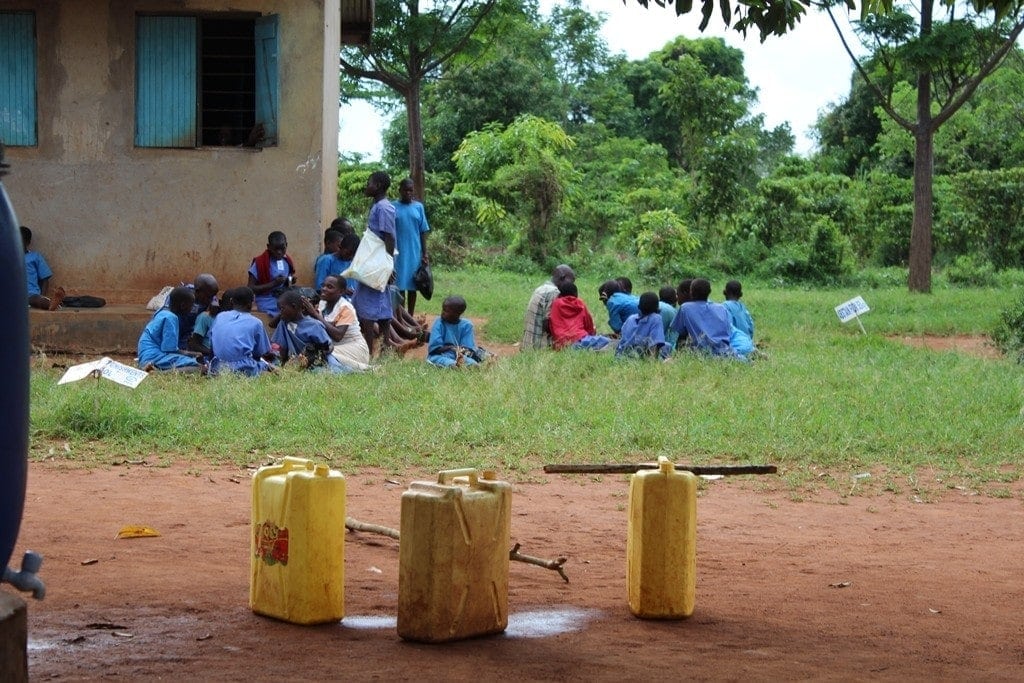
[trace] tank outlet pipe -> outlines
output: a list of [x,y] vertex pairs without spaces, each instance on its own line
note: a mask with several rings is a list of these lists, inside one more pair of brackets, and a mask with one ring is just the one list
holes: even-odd
[[41,600],[45,595],[45,585],[38,575],[43,559],[41,555],[32,551],[26,551],[23,557],[20,571],[15,571],[10,567],[5,567],[0,582],[5,582],[24,592],[31,592],[34,599]]

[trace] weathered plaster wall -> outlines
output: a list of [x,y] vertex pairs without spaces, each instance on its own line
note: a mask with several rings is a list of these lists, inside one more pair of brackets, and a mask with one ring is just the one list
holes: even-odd
[[[34,9],[37,20],[39,143],[36,148],[8,148],[12,173],[4,180],[21,222],[34,230],[34,247],[45,254],[56,274],[52,282],[73,292],[97,294],[118,301],[145,301],[163,285],[191,279],[204,270],[217,275],[223,288],[245,283],[249,261],[265,247],[267,232],[285,230],[302,282],[311,282],[313,261],[322,248],[322,233],[336,213],[339,0],[293,0],[285,3],[266,0],[38,0],[34,2],[0,0],[0,9]],[[267,148],[146,149],[134,147],[135,12],[196,12],[228,10],[279,14],[280,44],[279,143]]]

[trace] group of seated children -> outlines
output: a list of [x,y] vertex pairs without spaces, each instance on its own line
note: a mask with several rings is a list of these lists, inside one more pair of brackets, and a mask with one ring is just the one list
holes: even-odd
[[201,296],[209,296],[201,283],[208,275],[201,275],[193,287],[176,287],[169,294],[167,304],[159,310],[145,327],[138,342],[138,364],[142,369],[187,372],[207,371],[213,375],[232,372],[253,376],[274,370],[277,365],[293,361],[300,367],[337,373],[362,371],[369,368],[369,353],[351,306],[342,296],[345,286],[341,276],[328,276],[324,282],[321,300],[317,306],[294,289],[283,291],[276,301],[278,312],[269,322],[275,333],[269,338],[263,321],[251,313],[255,298],[253,290],[247,286],[229,289],[217,303],[207,299],[207,309],[198,313],[193,330],[183,332]]
[[747,359],[756,351],[753,342],[754,324],[749,312],[741,301],[742,291],[741,284],[734,280],[728,282],[723,293],[726,299],[724,305],[708,301],[711,290],[710,282],[704,278],[682,280],[678,288],[664,287],[657,293],[649,291],[638,297],[632,294],[632,284],[627,277],[602,282],[598,290],[599,297],[606,307],[611,336],[599,335],[586,305],[579,297],[575,284],[570,282],[559,285],[559,293],[551,305],[549,321],[553,347],[598,350],[608,348],[615,336],[618,340],[614,347],[616,356],[632,356],[668,359],[674,350],[691,350],[722,357]]

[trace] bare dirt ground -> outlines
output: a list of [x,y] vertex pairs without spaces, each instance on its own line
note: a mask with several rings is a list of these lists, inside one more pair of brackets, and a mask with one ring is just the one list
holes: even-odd
[[[514,485],[512,537],[527,553],[546,557],[567,556],[568,585],[549,570],[512,562],[509,594],[510,624],[507,634],[432,646],[401,641],[396,632],[398,542],[382,537],[348,531],[345,546],[345,618],[339,623],[305,628],[254,615],[248,608],[251,473],[233,468],[186,465],[167,467],[122,466],[86,471],[33,463],[20,543],[45,555],[46,600],[30,602],[30,672],[33,679],[314,680],[509,680],[759,679],[1020,680],[1024,677],[1024,581],[1024,508],[1019,486],[1012,498],[994,499],[950,490],[923,504],[895,494],[839,498],[824,488],[814,501],[797,502],[767,479],[709,481],[698,502],[698,573],[696,613],[689,620],[664,622],[635,619],[628,611],[625,591],[626,477],[550,476]],[[425,471],[393,484],[379,471],[347,473],[348,515],[397,528],[401,493],[411,480],[433,477]],[[155,538],[115,539],[118,530],[128,524],[150,525],[163,535]]]
[[[513,562],[510,571],[510,624],[506,634],[432,645],[403,642],[396,633],[399,542],[361,532],[345,532],[345,619],[325,626],[296,626],[253,614],[248,606],[251,470],[188,463],[165,467],[121,465],[90,470],[70,469],[50,461],[31,464],[25,515],[15,559],[27,547],[43,553],[47,599],[29,602],[29,658],[31,679],[312,680],[882,680],[1024,680],[1024,581],[1024,484],[1011,484],[1006,497],[990,498],[936,483],[930,496],[872,491],[840,497],[835,486],[796,498],[774,477],[726,479],[705,484],[698,503],[698,571],[695,615],[683,621],[643,621],[630,615],[626,600],[625,558],[628,484],[626,477],[536,475],[514,485],[512,539],[525,553],[550,558],[566,556],[567,585],[552,571]],[[435,478],[436,472],[411,472],[399,480],[376,470],[347,472],[347,514],[364,521],[399,527],[400,496],[411,481]],[[152,526],[162,534],[157,538],[115,539],[118,529],[131,524]],[[943,340],[934,348],[978,353],[978,342]]]

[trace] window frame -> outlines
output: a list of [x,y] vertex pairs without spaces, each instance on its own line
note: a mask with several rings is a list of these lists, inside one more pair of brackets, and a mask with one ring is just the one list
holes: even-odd
[[[136,14],[135,130],[134,143],[137,148],[220,149],[235,147],[260,148],[278,145],[280,20],[278,14],[265,15],[231,12],[178,14]],[[252,23],[252,43],[253,89],[251,107],[254,125],[263,123],[263,137],[258,143],[238,140],[236,135],[224,144],[211,144],[203,141],[204,114],[211,117],[212,108],[203,103],[204,85],[203,22],[224,20]]]

